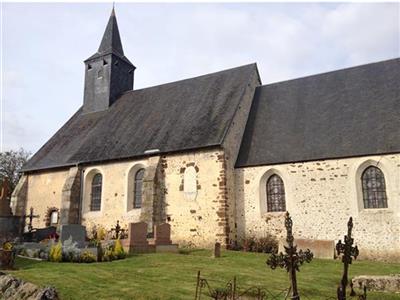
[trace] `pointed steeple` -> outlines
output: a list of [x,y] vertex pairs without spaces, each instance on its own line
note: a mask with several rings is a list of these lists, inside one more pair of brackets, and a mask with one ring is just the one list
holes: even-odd
[[99,48],[98,51],[100,54],[104,54],[113,53],[122,56],[124,56],[122,45],[121,41],[117,22],[114,7],[113,8],[107,25]]
[[121,40],[119,32],[114,8],[113,8],[102,39],[97,52],[85,61],[85,76],[84,99],[83,112],[87,113],[99,111],[107,109],[119,98],[121,94],[127,91],[132,90],[133,86],[135,66],[124,56]]

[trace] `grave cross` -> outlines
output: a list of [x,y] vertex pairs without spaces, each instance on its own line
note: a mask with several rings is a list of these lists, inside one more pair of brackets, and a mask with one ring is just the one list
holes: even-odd
[[310,263],[313,257],[313,253],[308,249],[305,251],[301,250],[297,251],[297,247],[294,243],[294,239],[292,230],[293,223],[288,211],[285,218],[285,225],[287,233],[286,241],[288,246],[284,246],[286,254],[280,253],[277,256],[274,252],[267,261],[267,265],[269,265],[272,269],[276,269],[278,267],[285,268],[289,274],[290,279],[291,283],[291,291],[292,295],[290,299],[300,300],[300,297],[298,293],[297,286],[296,272],[299,271],[299,266],[305,262]]
[[[350,217],[347,225],[348,229],[347,235],[344,236],[344,244],[340,239],[336,245],[336,250],[339,257],[343,253],[342,260],[344,267],[343,275],[341,281],[341,282],[337,290],[337,295],[339,300],[346,300],[346,287],[348,283],[348,270],[349,266],[352,262],[354,256],[355,260],[359,254],[358,246],[353,247],[354,240],[351,235],[352,234],[353,222],[352,217]],[[353,288],[351,293],[354,294]]]
[[120,238],[119,237],[119,233],[123,230],[121,230],[121,226],[119,224],[119,220],[117,220],[117,224],[116,224],[115,228],[110,229],[113,231],[115,231],[116,235],[116,239]]
[[34,211],[33,207],[30,208],[30,213],[29,215],[25,215],[22,217],[26,218],[24,219],[29,218],[28,229],[29,233],[30,232],[34,229],[33,228],[32,224],[33,218],[37,218],[41,217],[38,215],[34,215],[33,211]]

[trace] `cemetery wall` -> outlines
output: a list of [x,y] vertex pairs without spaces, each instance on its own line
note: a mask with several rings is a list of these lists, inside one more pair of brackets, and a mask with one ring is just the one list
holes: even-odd
[[30,207],[34,207],[34,214],[39,216],[39,218],[34,218],[32,224],[34,228],[44,228],[46,223],[48,210],[53,207],[60,209],[61,205],[62,190],[66,179],[70,171],[68,170],[54,171],[54,170],[45,172],[29,174],[27,175],[28,185],[26,199],[25,214],[28,215],[30,211]]
[[[360,250],[361,258],[374,258],[392,260],[400,260],[400,154],[316,161],[308,162],[243,168],[236,170],[236,199],[244,199],[237,202],[237,211],[238,233],[241,238],[248,236],[262,236],[268,233],[283,238],[285,234],[284,225],[284,212],[266,212],[266,192],[265,188],[268,177],[275,173],[281,177],[285,185],[286,207],[292,216],[294,224],[294,234],[296,238],[334,240],[343,239],[343,235],[347,232],[347,220],[352,215],[354,222],[354,238]],[[362,196],[361,177],[362,172],[370,165],[378,166],[383,172],[385,176],[388,205],[388,209],[364,209]]]

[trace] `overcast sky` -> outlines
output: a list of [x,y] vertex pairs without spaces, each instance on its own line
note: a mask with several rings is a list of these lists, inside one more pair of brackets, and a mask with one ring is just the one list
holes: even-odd
[[[392,58],[400,56],[399,3],[383,4],[274,4],[268,3],[244,4],[154,4],[116,3],[116,13],[125,54],[136,66],[135,77],[135,89],[178,80],[255,62],[258,66],[262,80],[265,84]],[[83,103],[84,60],[96,52],[110,14],[112,4],[33,4],[23,4],[3,3],[3,42],[1,52],[3,63],[3,150],[23,147],[34,153],[63,125]]]

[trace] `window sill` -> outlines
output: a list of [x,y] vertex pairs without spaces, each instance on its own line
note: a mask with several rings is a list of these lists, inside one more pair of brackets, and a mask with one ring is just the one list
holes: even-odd
[[369,215],[384,214],[393,214],[395,213],[392,209],[388,208],[363,208],[358,212],[362,215],[363,214]]
[[102,211],[101,210],[99,211],[87,211],[83,213],[84,216],[89,217],[98,217],[102,215]]
[[266,212],[262,213],[262,217],[265,218],[274,217],[278,217],[285,216],[287,212],[288,211],[279,211],[275,212]]

